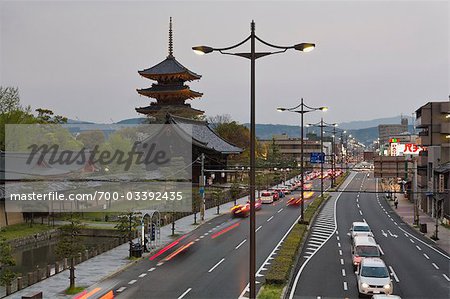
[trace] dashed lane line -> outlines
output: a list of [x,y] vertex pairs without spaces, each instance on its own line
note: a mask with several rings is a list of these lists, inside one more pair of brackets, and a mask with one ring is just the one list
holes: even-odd
[[342,276],[345,277],[346,275],[345,269],[342,269]]
[[424,253],[425,254],[423,254],[426,259],[430,259],[428,255]]
[[432,264],[436,270],[439,270],[439,267],[434,263],[432,263]]
[[416,244],[416,248],[420,251],[423,250],[418,246]]
[[226,258],[222,258],[219,262],[214,265],[209,271],[208,269],[208,273],[212,273],[210,272],[214,271],[214,269],[218,267],[225,259]]
[[263,226],[259,226],[255,231],[256,232],[258,232],[262,227]]
[[184,293],[177,298],[177,299],[181,299],[185,297],[192,289],[193,288],[188,288]]
[[339,250],[339,255],[343,256],[342,255],[342,250]]
[[274,216],[272,216],[270,217],[265,221],[270,222],[274,217]]
[[445,274],[443,274],[444,278],[448,281],[450,282],[450,278]]
[[137,282],[137,280],[132,280],[127,283],[130,285],[131,285]]
[[148,272],[151,272],[155,270],[156,268],[153,267],[149,269]]
[[123,292],[126,288],[127,287],[121,287],[115,291],[118,293],[119,293]]
[[348,286],[346,281],[343,282],[343,287],[346,292],[348,290]]
[[277,212],[278,213],[280,213],[283,209],[284,208],[280,208]]
[[240,248],[247,240],[248,239],[245,239],[235,247],[236,250]]
[[399,280],[395,272],[394,271],[394,270],[390,265],[389,268],[391,271],[391,276],[392,274],[394,278],[397,283],[399,283]]
[[146,276],[147,274],[148,273],[143,273],[141,274],[137,277],[141,278]]

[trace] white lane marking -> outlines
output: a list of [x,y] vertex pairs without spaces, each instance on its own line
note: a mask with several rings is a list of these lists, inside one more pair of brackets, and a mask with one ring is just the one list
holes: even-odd
[[311,235],[310,240],[314,240],[323,242],[326,238],[327,237],[321,236],[312,236]]
[[392,234],[392,233],[389,229],[388,232],[389,233],[391,237],[397,238],[398,236],[394,234]]
[[340,259],[341,265],[344,265],[344,260],[342,258]]
[[341,240],[340,239],[338,235],[336,238],[337,238],[337,241]]
[[184,293],[177,298],[177,299],[181,299],[185,296],[190,292],[192,288],[188,288]]
[[268,222],[272,220],[274,216],[272,216],[266,220]]
[[202,235],[206,236],[210,233],[207,232]]
[[384,255],[384,251],[382,249],[380,245],[378,245],[378,249],[379,248],[381,254]]
[[262,227],[263,226],[259,226],[255,231],[256,232],[258,232]]
[[226,259],[224,258],[222,258],[219,262],[214,265],[209,271],[208,269],[208,273],[210,273],[217,267]]
[[450,282],[450,278],[445,274],[443,274],[444,278],[448,281]]
[[383,231],[385,230],[381,230],[383,236],[387,237],[387,233],[385,232]]
[[148,273],[143,273],[138,276],[139,277],[141,278],[146,276],[147,274]]
[[450,260],[450,256],[447,255],[436,249],[428,244],[417,238],[411,234],[407,232],[402,228],[399,226],[398,228],[405,233],[406,236],[407,234],[407,237],[411,237],[428,247],[444,257]]
[[439,270],[439,267],[434,263],[431,264],[435,267],[435,269]]
[[362,211],[360,209],[359,211],[360,215],[362,215]]
[[195,242],[199,241],[201,239],[198,238],[194,240],[196,241]]
[[408,239],[413,243],[415,243],[412,239]]
[[423,250],[418,246],[416,244],[416,248],[420,251]]
[[126,288],[127,287],[121,287],[115,291],[118,293],[119,293],[123,292]]
[[339,235],[339,233],[336,229],[336,235]]
[[200,239],[203,239],[204,237],[204,235],[200,236]]
[[342,269],[342,276],[344,276],[345,278],[346,274],[345,269]]
[[347,282],[344,281],[343,283],[343,287],[346,292],[348,289]]
[[147,271],[150,272],[151,272],[155,270],[157,268],[152,267],[154,268],[151,268]]
[[430,259],[428,255],[424,253],[425,254],[423,254],[426,259]]
[[394,221],[394,223],[397,227],[398,226],[397,222]]
[[339,242],[337,243],[338,247],[341,247],[341,243]]
[[127,283],[130,285],[131,285],[137,282],[137,280],[132,280]]
[[393,275],[395,280],[396,280],[396,281],[398,284],[399,280],[396,274],[391,266],[389,266],[389,268],[391,271],[391,275]]
[[245,239],[235,247],[236,250],[240,248],[247,240],[248,239]]
[[280,208],[277,212],[278,213],[280,213],[283,209],[284,208]]
[[[293,285],[291,289],[291,291],[289,295],[289,299],[293,299],[293,298],[298,281],[303,270],[308,263],[311,259],[329,239],[327,239],[314,253],[314,254],[309,257],[302,265],[297,274],[294,280]],[[342,190],[337,196],[334,202],[334,213],[335,227],[332,233],[329,238],[331,238],[332,234],[337,230],[336,206],[339,199],[342,194]],[[356,175],[356,173],[352,172],[351,176],[347,177],[348,181],[345,187],[343,187],[343,191],[345,190]],[[341,256],[342,254],[342,250],[339,250],[340,254]]]
[[363,218],[363,222],[367,223],[365,219],[366,218]]
[[157,262],[157,266],[159,266],[163,265],[163,262],[159,262],[158,264]]

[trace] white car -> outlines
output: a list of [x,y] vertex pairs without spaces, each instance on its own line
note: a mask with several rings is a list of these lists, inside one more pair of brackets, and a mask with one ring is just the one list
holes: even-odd
[[351,227],[350,230],[350,235],[352,240],[355,236],[369,236],[373,237],[373,234],[369,226],[366,222],[353,222]]
[[370,298],[373,299],[401,299],[401,297],[396,295],[392,295],[380,294],[376,294],[378,295],[374,295]]
[[264,203],[262,204],[269,203],[267,204],[273,203],[273,197],[272,192],[268,191],[262,191],[261,194],[260,198],[262,203]]
[[362,259],[358,269],[357,276],[357,281],[358,291],[360,295],[388,294],[388,295],[392,294],[393,290],[393,286],[392,281],[390,277],[389,272],[385,264],[382,259],[378,258],[368,258],[370,257]]
[[362,259],[368,257],[381,257],[381,252],[373,237],[367,236],[362,236],[356,235],[353,240],[352,253],[352,261],[354,270],[357,269]]

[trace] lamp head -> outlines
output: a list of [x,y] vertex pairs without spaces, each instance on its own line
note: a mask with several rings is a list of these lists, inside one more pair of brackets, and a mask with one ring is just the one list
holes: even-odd
[[210,47],[206,46],[196,46],[192,48],[195,54],[202,55],[207,54],[213,52],[214,49]]
[[284,108],[279,107],[278,106],[277,111],[280,112],[286,111],[286,108]]
[[328,111],[328,107],[321,107],[318,109],[325,112],[326,111]]
[[315,47],[315,44],[313,43],[301,43],[294,46],[294,49],[303,52],[308,52],[312,51]]

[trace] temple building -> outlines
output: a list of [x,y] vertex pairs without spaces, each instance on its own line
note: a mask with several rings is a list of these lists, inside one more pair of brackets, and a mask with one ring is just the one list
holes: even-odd
[[156,100],[156,102],[150,102],[149,106],[135,108],[136,111],[147,116],[156,118],[157,121],[164,121],[166,114],[170,114],[187,118],[193,118],[197,116],[203,115],[204,111],[192,108],[186,101],[201,97],[203,94],[199,92],[191,90],[186,81],[200,80],[201,76],[189,70],[176,60],[173,54],[172,18],[170,18],[169,29],[169,40],[168,55],[165,60],[154,66],[137,72],[142,76],[146,78],[158,82],[152,84],[151,87],[143,89],[136,89],[139,94]]

